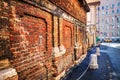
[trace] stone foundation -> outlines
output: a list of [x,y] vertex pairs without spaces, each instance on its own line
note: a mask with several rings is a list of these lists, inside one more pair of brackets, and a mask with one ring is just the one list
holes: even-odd
[[65,69],[62,73],[61,71],[61,75],[60,73],[57,77],[54,77],[54,80],[61,80],[59,79],[65,75]]
[[16,70],[12,68],[6,68],[8,69],[1,70],[0,73],[0,80],[18,80],[18,78]]

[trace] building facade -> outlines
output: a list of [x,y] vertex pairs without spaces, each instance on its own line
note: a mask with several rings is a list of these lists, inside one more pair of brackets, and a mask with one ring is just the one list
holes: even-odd
[[[17,78],[20,80],[60,80],[61,77],[65,75],[66,72],[73,66],[77,64],[82,61],[85,57],[87,52],[87,48],[86,21],[86,14],[89,10],[89,8],[85,0],[0,0],[0,53],[0,80],[17,80]],[[2,74],[3,71],[6,74]],[[2,77],[5,76],[7,77]]]
[[96,8],[97,12],[96,16],[97,16],[96,24],[97,22],[98,24],[97,23],[97,28],[98,32],[97,30],[100,39],[103,40],[107,38],[111,39],[113,41],[119,41],[120,39],[120,0],[101,0],[101,2],[100,6]]
[[88,6],[89,4],[90,12],[87,13],[87,27],[88,37],[89,45],[88,43],[89,47],[94,46],[96,46],[97,42],[96,41],[96,35],[97,37],[96,32],[97,31],[96,27],[97,23],[96,25],[96,11],[97,13],[96,8],[97,7],[100,5],[100,0],[87,0]]

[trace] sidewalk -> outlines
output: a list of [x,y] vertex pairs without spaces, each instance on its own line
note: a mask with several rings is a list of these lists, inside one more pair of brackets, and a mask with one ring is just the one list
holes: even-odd
[[111,65],[111,63],[109,59],[108,55],[104,54],[106,53],[101,53],[101,54],[98,58],[98,62],[99,68],[95,70],[89,69],[88,70],[85,74],[80,80],[118,80],[114,78],[116,77],[113,77],[114,72],[113,71]]
[[[88,50],[88,55],[87,56],[83,61],[83,62],[79,64],[79,65],[74,68],[73,69],[64,79],[61,80],[118,80],[114,75],[113,77],[114,73],[111,62],[110,61],[109,57],[106,53],[102,52],[100,54],[102,55],[98,56],[98,64],[99,68],[97,69],[89,69],[90,58],[90,54],[92,54],[96,52],[95,49],[96,48],[93,49],[89,51]],[[103,50],[107,47],[103,46],[100,46],[102,47],[99,49]]]
[[90,59],[90,55],[91,53],[95,53],[95,48],[91,48],[93,49],[89,50],[87,55],[85,59],[78,65],[71,69],[72,70],[67,73],[69,74],[65,74],[67,75],[61,80],[79,80],[85,73],[88,69],[89,67]]

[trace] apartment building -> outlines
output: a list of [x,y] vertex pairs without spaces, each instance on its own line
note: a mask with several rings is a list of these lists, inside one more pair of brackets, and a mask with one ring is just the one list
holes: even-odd
[[119,41],[120,39],[120,0],[101,0],[101,2],[99,6],[97,7],[96,8],[96,12],[97,10],[96,14],[97,18],[96,22],[97,26],[97,33],[98,33],[97,35],[99,36],[100,40],[103,40],[107,38],[111,39],[113,41]]
[[100,5],[100,0],[87,0],[87,2],[90,8],[90,12],[87,13],[87,30],[88,34],[87,37],[88,35],[88,40],[89,44],[88,45],[89,47],[94,46],[96,46],[96,42],[97,44],[96,39],[96,35],[97,37],[96,33],[96,29],[97,31],[96,26],[96,14],[97,10],[96,12],[96,7]]

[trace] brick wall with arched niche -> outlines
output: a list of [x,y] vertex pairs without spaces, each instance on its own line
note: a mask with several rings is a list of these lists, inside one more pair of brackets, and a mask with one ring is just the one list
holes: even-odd
[[11,45],[10,49],[13,55],[10,60],[11,65],[16,69],[20,80],[27,80],[42,79],[40,80],[46,79],[53,74],[51,73],[52,67],[52,46],[52,30],[51,32],[52,24],[52,18],[51,14],[48,13],[38,8],[22,2],[17,1],[11,1],[11,5],[10,27],[10,39]]
[[68,67],[70,66],[68,65],[72,65],[73,61],[73,59],[74,53],[73,55],[74,51],[74,40],[73,42],[74,37],[74,33],[73,28],[74,28],[74,24],[72,24],[72,23],[65,20],[63,20],[63,24],[62,28],[63,26],[62,30],[63,38],[62,42],[66,50],[66,52],[64,56],[65,61],[64,59],[65,62],[65,66]]

